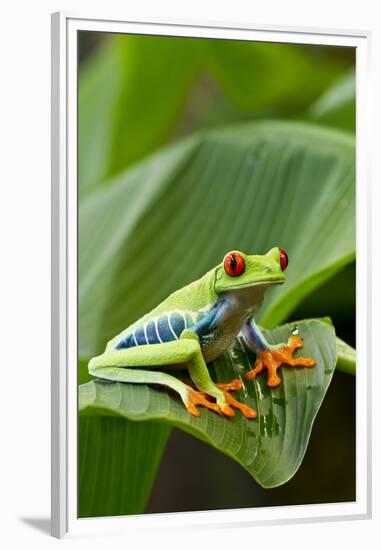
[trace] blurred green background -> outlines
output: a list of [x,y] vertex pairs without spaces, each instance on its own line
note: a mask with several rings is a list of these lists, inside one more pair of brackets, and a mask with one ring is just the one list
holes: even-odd
[[[355,52],[353,48],[225,41],[183,38],[117,35],[80,31],[79,36],[79,177],[80,217],[101,188],[117,182],[119,176],[163,147],[201,130],[233,124],[271,119],[310,122],[354,136],[355,129]],[[163,456],[146,512],[161,512],[328,502],[351,501],[355,499],[355,378],[337,371],[320,410],[303,463],[296,475],[286,485],[270,490],[261,488],[242,467],[213,448],[177,429],[173,430]],[[329,315],[333,319],[337,334],[355,347],[355,262],[350,262],[304,299],[288,316],[288,320]],[[101,351],[106,342],[84,337],[79,331],[80,370],[79,382],[87,381],[86,363],[90,355]],[[128,325],[134,312],[126,304],[125,323],[114,321],[120,329]],[[90,253],[80,234],[80,257]],[[111,316],[107,309],[102,325],[107,324]],[[102,222],[97,218],[91,231],[96,231]],[[89,310],[88,317],[92,319],[92,308],[83,300]],[[110,337],[115,332],[110,321]]]

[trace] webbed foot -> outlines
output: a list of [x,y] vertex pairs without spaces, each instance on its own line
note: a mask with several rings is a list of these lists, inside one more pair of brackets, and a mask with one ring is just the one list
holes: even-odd
[[297,336],[291,336],[289,339],[288,344],[278,348],[265,349],[259,353],[253,369],[249,371],[244,375],[247,380],[252,380],[261,372],[266,368],[268,372],[267,385],[270,387],[277,387],[281,382],[281,380],[277,373],[277,370],[280,366],[285,365],[293,367],[299,366],[308,367],[313,367],[316,363],[314,359],[301,357],[295,358],[292,357],[294,351],[303,347],[303,342],[301,338]]
[[231,396],[230,391],[237,391],[243,388],[240,379],[236,379],[231,382],[223,384],[215,384],[223,392],[225,399],[225,404],[221,405],[211,401],[212,397],[204,392],[196,390],[188,386],[188,402],[186,406],[189,413],[195,416],[201,416],[197,406],[202,406],[219,414],[229,417],[234,416],[233,408],[239,409],[246,418],[254,419],[257,415],[256,411],[248,406],[238,401]]

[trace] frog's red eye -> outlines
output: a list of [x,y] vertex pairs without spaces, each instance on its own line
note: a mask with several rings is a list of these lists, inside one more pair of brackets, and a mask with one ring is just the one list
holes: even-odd
[[288,265],[288,258],[287,254],[285,250],[281,248],[279,248],[280,262],[281,268],[283,272],[287,267]]
[[234,277],[241,275],[245,269],[245,261],[243,257],[239,253],[235,252],[230,252],[225,256],[223,264],[224,264],[224,268],[226,272],[229,276]]

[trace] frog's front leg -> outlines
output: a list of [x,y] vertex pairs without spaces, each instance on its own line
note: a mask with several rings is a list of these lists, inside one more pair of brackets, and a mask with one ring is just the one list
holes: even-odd
[[266,368],[268,372],[267,385],[271,387],[276,387],[282,382],[277,373],[277,369],[283,365],[294,367],[299,366],[308,367],[312,367],[316,364],[314,359],[301,357],[293,358],[293,353],[298,349],[303,348],[303,342],[300,337],[292,335],[289,339],[287,344],[282,344],[272,345],[268,343],[253,319],[251,319],[243,326],[242,333],[249,348],[256,353],[257,357],[254,367],[244,375],[247,380],[252,380],[261,372]]
[[[195,416],[199,416],[198,405],[203,406],[221,414],[230,416],[234,414],[231,408],[234,404],[230,400],[236,401],[231,397],[228,401],[226,397],[226,387],[218,388],[211,379],[204,360],[202,354],[197,335],[188,331],[184,331],[179,340],[159,344],[143,345],[125,349],[107,351],[103,354],[92,359],[89,363],[89,371],[92,375],[109,380],[122,382],[133,383],[159,384],[169,387],[179,394],[188,411]],[[168,365],[178,365],[186,364],[192,379],[199,391],[192,388],[175,377],[163,372],[144,370],[138,367],[149,367],[153,369]],[[239,407],[250,419],[256,416],[255,411],[239,403]],[[208,396],[215,398],[216,402],[211,402]]]

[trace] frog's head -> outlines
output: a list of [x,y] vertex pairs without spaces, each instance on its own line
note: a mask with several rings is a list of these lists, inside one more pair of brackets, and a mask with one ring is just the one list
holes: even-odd
[[284,270],[287,268],[288,260],[286,252],[281,248],[275,247],[264,255],[247,255],[239,251],[230,251],[224,258],[222,263],[216,267],[215,290],[218,294],[229,291],[254,287],[261,286],[265,288],[271,285],[284,283],[285,279]]

